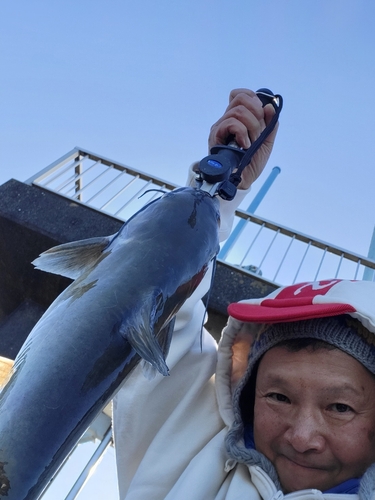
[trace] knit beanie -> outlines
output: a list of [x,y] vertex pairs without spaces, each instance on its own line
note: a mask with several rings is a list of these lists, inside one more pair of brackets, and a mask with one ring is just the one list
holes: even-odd
[[315,339],[326,342],[352,356],[364,366],[372,373],[375,374],[375,340],[374,335],[367,330],[359,321],[347,315],[336,316],[298,321],[277,323],[264,326],[258,335],[252,346],[249,361],[250,372],[254,365],[266,351],[283,342],[294,339]]

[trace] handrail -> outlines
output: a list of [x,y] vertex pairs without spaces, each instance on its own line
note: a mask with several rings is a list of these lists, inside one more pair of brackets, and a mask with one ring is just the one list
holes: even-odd
[[[365,269],[375,269],[375,261],[369,258],[350,251],[249,212],[240,209],[236,210],[236,221],[247,221],[240,235],[226,252],[224,261],[228,264],[264,278],[276,284],[289,284],[301,279],[308,280],[337,276],[349,279],[360,279],[365,273]],[[117,218],[124,221],[146,203],[155,198],[155,190],[169,191],[175,189],[177,185],[150,174],[143,172],[84,149],[77,147],[26,181]]]

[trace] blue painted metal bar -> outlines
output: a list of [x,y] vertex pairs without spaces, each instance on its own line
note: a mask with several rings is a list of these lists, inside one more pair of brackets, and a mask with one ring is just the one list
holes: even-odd
[[[375,258],[375,228],[374,228],[370,245],[368,253],[368,258],[372,259],[373,261]],[[370,281],[374,281],[374,270],[368,267],[365,267],[362,280],[363,279],[364,280]]]
[[[255,197],[254,198],[248,208],[247,211],[254,214],[256,210],[263,199],[276,178],[281,171],[280,167],[275,166]],[[246,220],[241,219],[238,223],[225,243],[221,249],[218,255],[219,258],[224,260],[227,256],[230,250],[234,244],[237,240],[244,228],[246,224]]]

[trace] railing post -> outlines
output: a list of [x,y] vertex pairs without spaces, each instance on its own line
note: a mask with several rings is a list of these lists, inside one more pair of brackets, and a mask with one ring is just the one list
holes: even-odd
[[77,194],[77,199],[82,202],[82,197],[81,193],[82,187],[82,181],[81,177],[82,171],[82,164],[80,160],[82,160],[82,156],[78,155],[75,159],[75,161],[79,161],[78,165],[75,168],[75,174],[77,178],[75,182],[75,192],[79,194]]
[[[370,245],[367,257],[370,259],[375,260],[375,226],[374,228]],[[374,270],[368,267],[365,267],[362,280],[373,281],[374,279]]]

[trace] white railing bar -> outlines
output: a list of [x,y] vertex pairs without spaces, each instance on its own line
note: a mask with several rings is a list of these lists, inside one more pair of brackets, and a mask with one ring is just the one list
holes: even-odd
[[[76,174],[74,174],[68,178],[68,180],[60,184],[60,185],[56,187],[56,191],[59,193],[66,187],[73,182],[77,181],[81,176],[82,175],[81,173],[78,177]],[[71,188],[69,188],[67,192],[68,192],[75,189],[75,187]]]
[[74,500],[79,494],[86,482],[90,476],[95,470],[105,452],[112,442],[112,431],[111,426],[107,431],[101,442],[86,465],[75,483],[68,494],[65,498],[65,500]]
[[323,262],[326,255],[327,250],[327,246],[324,250],[323,255],[319,264],[316,274],[314,278],[314,281],[316,281],[321,268]]
[[341,254],[340,260],[337,268],[336,273],[334,277],[335,278],[337,278],[342,262],[343,258],[344,258],[344,254]]
[[152,182],[150,179],[146,184],[145,186],[144,186],[127,201],[121,208],[114,213],[115,216],[119,214],[126,206],[134,200],[134,199],[139,198],[141,192],[142,193],[148,185],[152,183]]
[[269,252],[269,251],[273,244],[276,238],[280,233],[279,229],[275,234],[263,257],[258,267],[258,269],[261,269],[261,267]]
[[[55,171],[56,173],[57,171],[56,175],[53,176],[48,179],[43,185],[43,187],[48,185],[57,179],[62,175],[67,172],[71,169],[77,166],[81,160],[77,160],[72,163],[67,165],[66,167]],[[44,176],[47,177],[49,176]],[[57,192],[56,188],[55,189]]]
[[[107,171],[113,170],[113,168],[105,166],[105,170],[104,170],[100,173],[83,187],[81,190],[75,191],[74,192],[75,195],[80,194],[81,194],[94,183],[106,174],[109,172]],[[69,191],[75,190],[74,189],[74,188],[70,188],[68,192],[67,190],[66,196]],[[98,162],[96,162],[95,165],[99,163],[102,165],[100,161]]]
[[112,165],[115,169],[119,170],[124,170],[130,175],[134,176],[139,175],[140,178],[147,181],[151,178],[154,184],[159,186],[166,185],[168,189],[172,190],[179,187],[177,184],[170,183],[165,181],[165,180],[155,176],[152,176],[142,171],[133,169],[129,166],[107,158],[101,155],[97,155],[97,154],[82,148],[77,147],[76,149],[82,154],[86,154],[93,160],[98,159],[102,159],[103,164]]
[[[60,192],[72,182],[76,182],[81,179],[82,179],[85,174],[86,174],[99,163],[101,161],[97,161],[85,170],[80,173],[79,174],[75,173],[67,180],[61,184],[56,188],[56,191]],[[78,189],[80,190],[75,190],[75,187],[74,187],[67,189],[67,193],[72,190],[74,190],[74,195],[76,196],[82,193],[84,189],[84,188]]]
[[82,163],[87,157],[86,156],[77,160],[58,171],[57,171],[56,175],[55,175],[48,180],[47,180],[43,186],[47,186],[51,183],[57,179],[62,175],[71,169],[76,167]]
[[44,178],[50,175],[55,171],[68,162],[77,157],[80,153],[79,149],[75,148],[66,154],[43,169],[35,174],[24,182],[29,184],[41,182]]
[[77,449],[79,445],[78,441],[65,457],[64,459],[53,476],[43,490],[41,496],[37,498],[39,498],[43,499],[44,496],[52,485],[54,481],[57,477],[60,472],[63,468],[64,466],[69,460],[73,454]]
[[231,232],[226,242],[225,241],[220,250],[220,256],[224,261],[228,255],[235,246],[239,239],[241,235],[243,230],[247,227],[251,220],[250,218],[245,219],[239,218],[239,220],[234,219]]
[[109,187],[118,180],[121,176],[126,175],[127,172],[125,171],[121,171],[120,173],[109,182],[101,189],[94,195],[85,202],[88,204],[94,199],[102,193]]
[[292,283],[293,284],[295,283],[300,270],[306,257],[308,251],[311,245],[311,241],[310,241],[307,246],[306,250],[303,256],[294,279]]
[[127,189],[135,182],[139,179],[139,176],[137,176],[132,179],[119,191],[108,201],[103,205],[99,208],[101,209],[105,209],[105,207],[106,207],[116,199]]
[[[115,169],[105,166],[105,170],[104,170],[98,175],[84,186],[81,190],[73,192],[75,193],[73,194],[80,194],[82,193],[94,183],[101,178],[110,171]],[[74,188],[71,188],[67,193],[72,190],[74,190]],[[117,177],[122,174],[117,174],[119,175],[115,177],[117,178]]]
[[[317,247],[323,250],[326,246],[329,252],[339,256],[343,253],[346,258],[355,262],[359,259],[362,259],[363,264],[371,269],[375,269],[375,261],[364,256],[347,250],[311,236],[291,229],[286,226],[270,221],[270,220],[239,209],[236,210],[236,215],[244,219],[246,219],[258,225],[265,224],[265,227],[271,230],[275,230],[280,229],[281,234],[291,237],[295,235],[297,240],[306,243],[306,244],[310,242],[312,246]],[[367,261],[370,264],[367,266]]]
[[273,281],[275,281],[278,274],[287,255],[292,244],[295,240],[295,234],[291,239],[291,240],[287,248],[281,261],[273,279]]
[[357,277],[361,263],[361,259],[359,259],[357,263],[356,269],[354,277],[354,281],[355,279],[356,281]]
[[249,253],[256,240],[261,232],[265,226],[265,224],[263,224],[258,231],[258,232],[252,242],[250,246],[247,251],[246,251],[244,256],[239,265],[240,266],[242,266],[244,261]]

